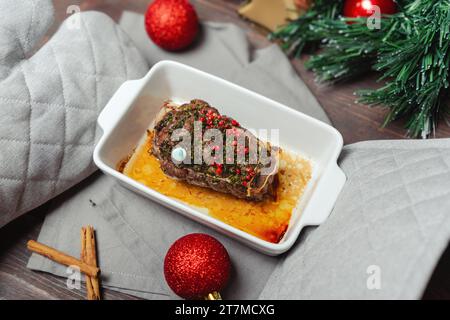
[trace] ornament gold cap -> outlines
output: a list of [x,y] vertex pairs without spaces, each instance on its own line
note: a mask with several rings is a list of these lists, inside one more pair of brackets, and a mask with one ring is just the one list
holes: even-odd
[[210,293],[206,296],[205,296],[204,300],[222,300],[222,298],[219,292],[215,291],[214,291]]

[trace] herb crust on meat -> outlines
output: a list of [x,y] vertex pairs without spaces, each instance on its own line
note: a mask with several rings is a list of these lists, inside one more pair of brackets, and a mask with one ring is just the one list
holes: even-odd
[[[258,139],[239,124],[236,120],[220,114],[218,110],[202,100],[196,99],[177,107],[170,103],[166,103],[154,127],[154,138],[151,151],[160,161],[161,167],[165,174],[171,177],[182,180],[194,185],[210,188],[220,192],[229,193],[239,198],[260,201],[269,195],[273,196],[276,189],[278,153],[280,150]],[[250,161],[250,154],[248,144],[238,145],[232,141],[234,149],[233,159],[227,158],[224,151],[221,158],[212,163],[205,162],[195,163],[194,158],[194,152],[191,152],[189,163],[181,162],[176,164],[171,155],[174,148],[180,143],[171,139],[173,133],[178,129],[185,129],[193,137],[195,121],[201,124],[202,135],[207,129],[218,129],[223,135],[223,149],[227,140],[226,135],[231,132],[237,135],[244,134],[258,144],[258,155],[265,152],[271,163],[267,164],[258,161]],[[240,154],[245,160],[244,164],[236,161]],[[207,147],[213,141],[203,141],[202,147]]]

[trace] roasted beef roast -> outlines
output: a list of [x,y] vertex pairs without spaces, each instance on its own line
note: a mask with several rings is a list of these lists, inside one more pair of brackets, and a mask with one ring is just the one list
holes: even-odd
[[[151,151],[160,161],[162,169],[168,176],[185,181],[194,185],[210,188],[223,193],[229,193],[239,198],[260,201],[269,195],[275,195],[278,169],[278,155],[279,149],[258,139],[235,120],[231,118],[220,114],[218,110],[204,101],[196,99],[180,106],[175,105],[169,102],[164,105],[154,125],[154,138]],[[183,133],[189,135],[188,145],[184,144],[185,161],[176,161],[173,157],[173,148],[180,148],[180,137]],[[216,138],[205,139],[207,129],[215,129]],[[222,141],[216,140],[218,131],[222,137]],[[200,147],[201,153],[195,153]],[[206,152],[210,157],[203,157]],[[242,135],[245,139],[239,139]],[[197,143],[193,142],[197,138]]]

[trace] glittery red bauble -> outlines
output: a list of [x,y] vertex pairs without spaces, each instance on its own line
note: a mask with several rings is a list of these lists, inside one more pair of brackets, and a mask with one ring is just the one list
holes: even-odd
[[397,12],[396,3],[392,0],[346,0],[344,4],[344,11],[343,13],[345,17],[353,18],[364,17],[368,17],[373,15],[374,11],[373,6],[377,6],[380,8],[381,14],[393,14]]
[[148,8],[145,17],[145,22],[146,30],[153,42],[164,49],[174,51],[183,49],[190,45],[194,40],[199,30],[199,24],[196,12],[190,3],[186,0],[155,0]]
[[230,258],[224,246],[217,239],[205,234],[196,233],[187,235],[179,239],[170,247],[165,258],[164,265],[164,274],[169,287],[179,296],[186,299],[192,299],[201,298],[215,291],[218,292],[224,288],[228,280],[231,267]]

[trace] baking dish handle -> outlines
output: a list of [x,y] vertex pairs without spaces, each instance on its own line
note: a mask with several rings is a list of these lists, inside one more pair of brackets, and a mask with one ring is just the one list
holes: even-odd
[[340,167],[335,163],[328,168],[328,170],[323,174],[322,180],[314,192],[314,196],[311,200],[308,206],[308,210],[310,214],[306,220],[304,225],[319,225],[325,221],[333,210],[333,208],[346,181],[346,176]]
[[[101,112],[97,120],[98,125],[101,127],[104,133],[108,132],[116,125],[118,121],[123,115],[127,110],[130,104],[139,93],[141,89],[142,80],[130,80],[123,83],[111,98],[107,104]],[[130,99],[131,96],[134,99]]]

